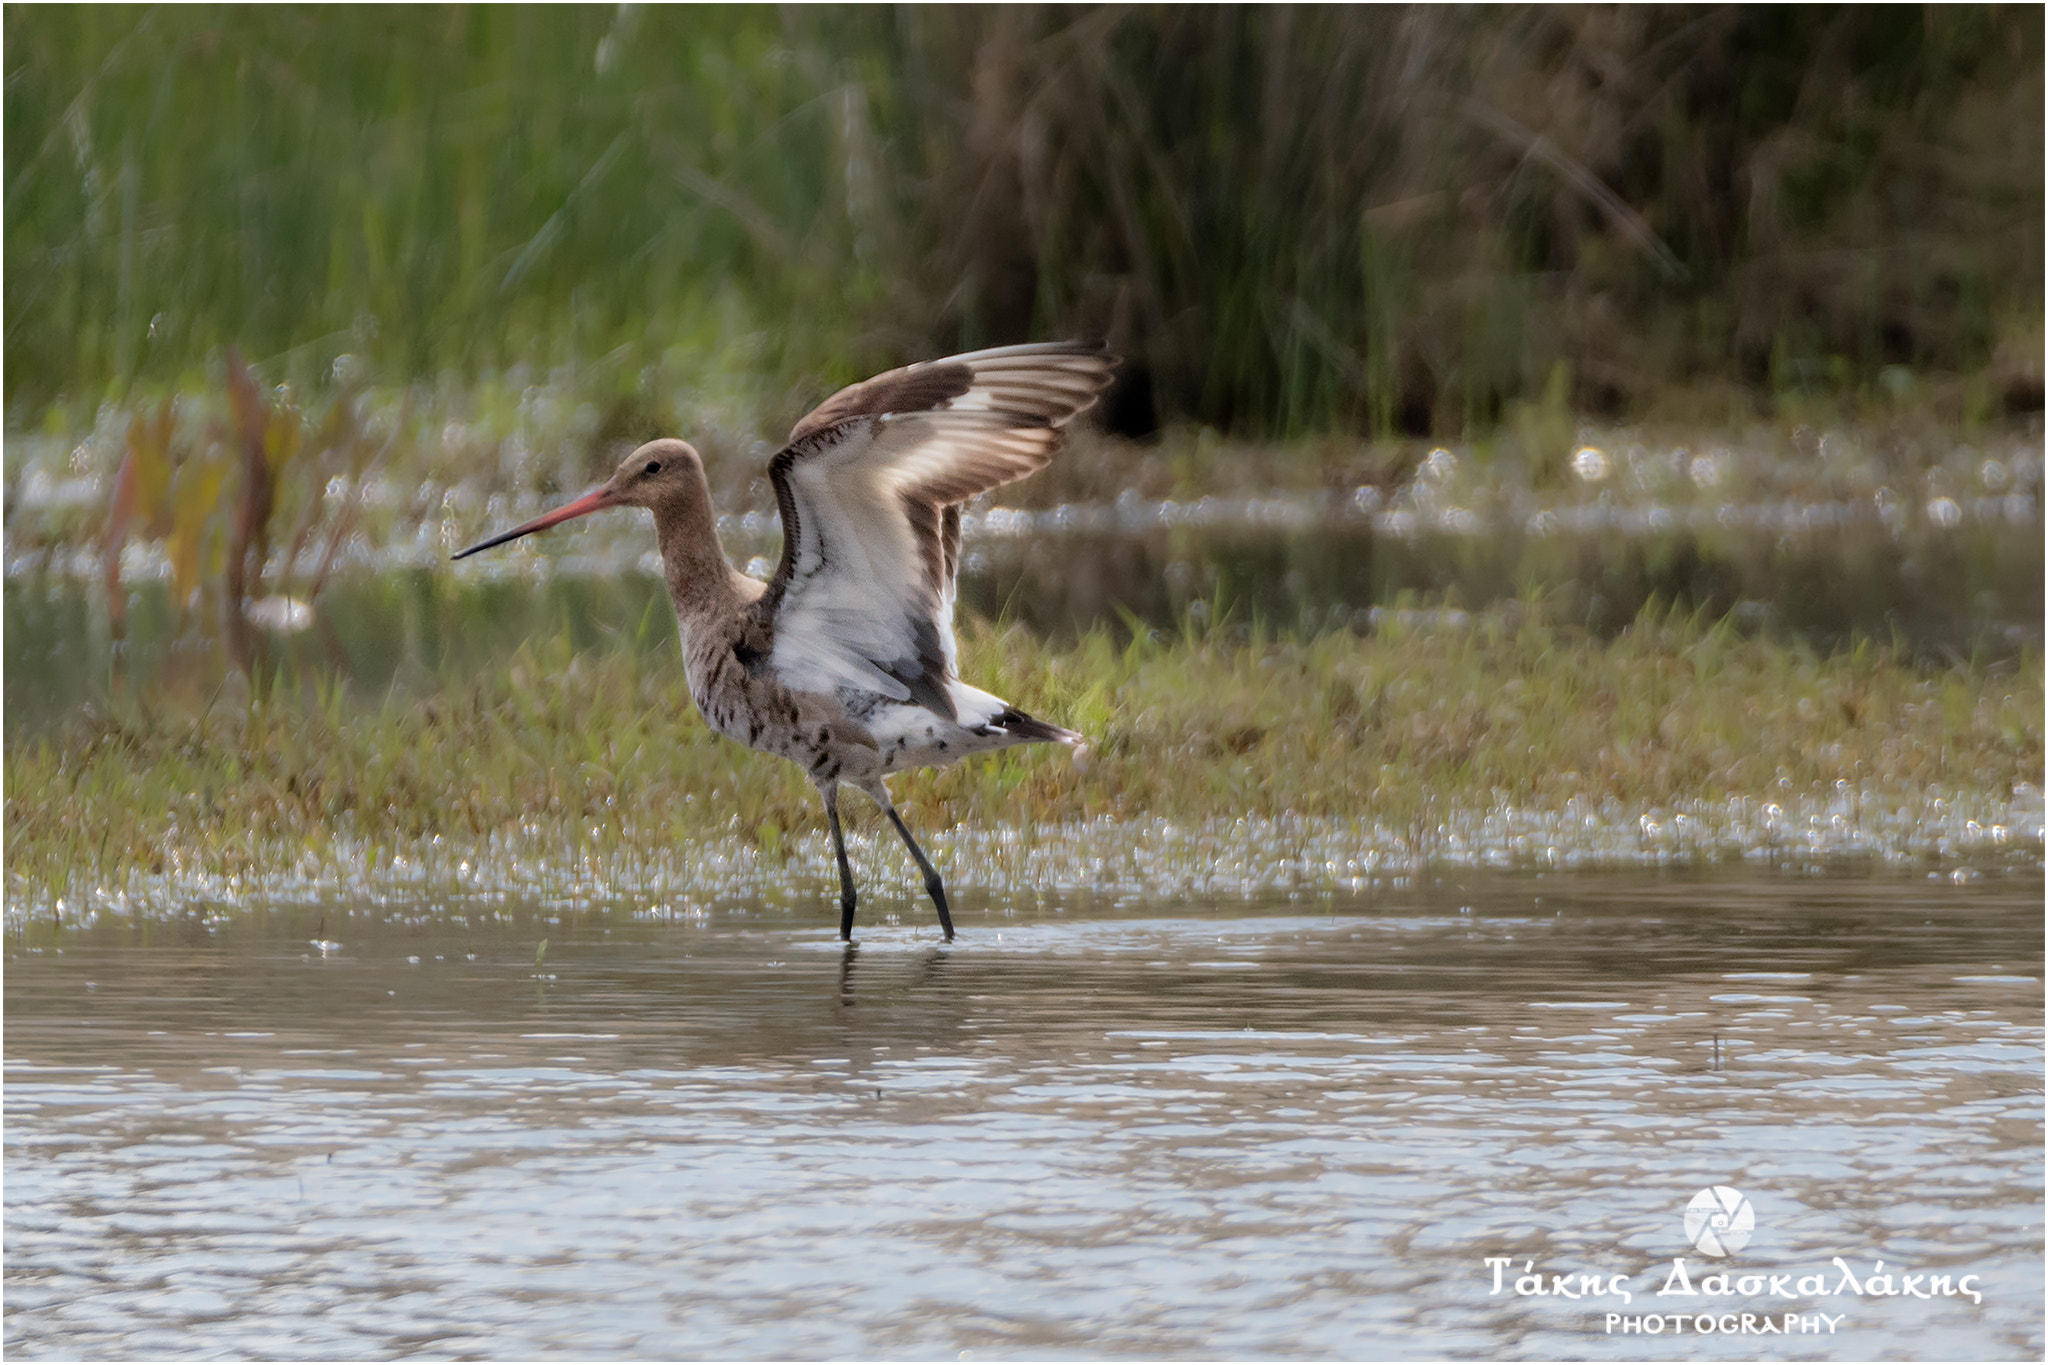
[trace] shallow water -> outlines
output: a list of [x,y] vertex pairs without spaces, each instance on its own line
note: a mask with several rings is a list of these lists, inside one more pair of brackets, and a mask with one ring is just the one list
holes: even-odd
[[[1665,530],[1390,534],[1369,518],[1303,519],[1164,526],[1153,513],[1118,526],[1112,509],[1065,509],[1071,525],[1049,512],[1012,531],[979,531],[968,538],[960,595],[969,616],[1013,621],[1060,639],[1102,624],[1124,630],[1133,621],[1168,629],[1221,612],[1231,630],[1372,631],[1390,609],[1412,629],[1460,628],[1469,615],[1540,595],[1553,618],[1605,633],[1621,630],[1652,600],[1831,649],[1858,637],[1898,642],[1933,661],[2005,659],[2042,643],[2042,544],[2039,519],[1974,521],[1942,534],[1896,537],[1874,518],[1787,531],[1773,522]],[[619,521],[605,538],[562,541],[573,552],[548,560],[518,551],[501,562],[398,568],[337,578],[310,609],[291,613],[297,631],[270,635],[266,658],[289,671],[339,672],[373,694],[392,684],[427,686],[444,671],[500,667],[528,641],[565,635],[579,649],[633,642],[643,650],[673,650],[674,627],[647,526]],[[218,681],[217,645],[176,611],[162,581],[130,581],[123,638],[113,638],[100,584],[64,575],[9,574],[4,584],[6,720],[13,733],[40,727],[105,694],[116,677],[137,688],[190,671]],[[766,522],[727,537],[734,561],[766,575],[778,543]]]
[[[2038,1358],[2042,1351],[2042,882],[2034,875],[1967,881],[1478,876],[1408,884],[1343,903],[1162,906],[1047,899],[1028,911],[969,905],[950,949],[920,915],[870,927],[852,954],[830,937],[829,916],[747,905],[652,925],[627,913],[313,908],[127,924],[7,947],[7,1349],[16,1356],[1025,1356]],[[1682,1211],[1708,1185],[1735,1186],[1755,1209],[1753,1240],[1724,1262],[1689,1247]],[[1825,1293],[1659,1296],[1677,1256],[1691,1275],[1825,1276]],[[1836,1256],[1857,1275],[1966,1275],[1983,1300],[1849,1291]],[[1523,1263],[1633,1295],[1517,1296]],[[1811,1332],[1743,1336],[1739,1316],[1790,1313]],[[1673,1335],[1676,1313],[1720,1315],[1736,1335]],[[1608,1333],[1607,1313],[1661,1318],[1657,1339]],[[1512,1257],[1498,1294],[1486,1257]]]

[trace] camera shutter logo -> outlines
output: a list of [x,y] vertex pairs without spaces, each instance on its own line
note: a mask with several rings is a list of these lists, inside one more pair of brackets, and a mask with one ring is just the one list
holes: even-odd
[[1747,1244],[1755,1224],[1755,1215],[1749,1200],[1737,1190],[1726,1186],[1715,1186],[1702,1190],[1692,1198],[1684,1213],[1684,1225],[1687,1238],[1696,1249],[1706,1255],[1720,1257],[1739,1251]]

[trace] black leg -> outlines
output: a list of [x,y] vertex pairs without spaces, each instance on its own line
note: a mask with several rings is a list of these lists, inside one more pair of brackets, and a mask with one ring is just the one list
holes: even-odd
[[933,900],[946,941],[950,942],[955,938],[942,879],[910,832],[891,802],[883,802],[885,811],[925,878],[925,888]]
[[841,939],[850,942],[856,907],[856,893],[837,807],[837,786],[823,792],[841,885]]

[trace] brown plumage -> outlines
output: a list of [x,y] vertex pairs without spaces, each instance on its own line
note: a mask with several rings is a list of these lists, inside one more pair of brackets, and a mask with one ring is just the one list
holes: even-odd
[[769,466],[785,535],[780,562],[768,583],[734,571],[723,553],[700,456],[687,442],[667,438],[641,446],[600,489],[458,554],[457,558],[610,506],[652,509],[693,701],[718,733],[803,765],[824,801],[841,881],[841,936],[850,940],[856,897],[837,809],[839,785],[856,785],[879,803],[920,868],[948,941],[954,935],[942,881],[888,798],[886,774],[1030,742],[1079,743],[1077,734],[1034,718],[959,680],[953,621],[962,503],[1044,467],[1070,419],[1091,407],[1110,382],[1117,360],[1097,345],[1050,343],[992,349],[904,367],[847,387],[802,419]]

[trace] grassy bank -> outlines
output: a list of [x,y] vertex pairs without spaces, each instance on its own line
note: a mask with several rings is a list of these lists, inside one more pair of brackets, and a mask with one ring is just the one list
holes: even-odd
[[[2043,678],[2037,655],[2010,667],[1927,670],[1874,645],[1831,656],[1739,636],[1726,626],[1651,613],[1608,642],[1548,623],[1532,607],[1411,631],[1392,618],[1375,634],[1230,644],[1197,633],[1118,646],[1101,632],[1061,650],[1014,629],[971,628],[962,653],[972,679],[1092,736],[1085,760],[1039,750],[896,779],[899,798],[961,890],[1006,895],[1084,885],[1172,895],[1282,888],[1325,891],[1432,864],[1578,865],[1759,856],[1792,864],[1862,857],[1952,870],[1974,859],[2039,864]],[[710,735],[685,698],[679,664],[623,651],[599,657],[540,642],[486,677],[446,677],[430,695],[365,707],[327,691],[221,696],[198,716],[149,706],[81,721],[5,752],[9,922],[307,896],[487,894],[642,897],[672,906],[727,896],[824,897],[831,877],[817,800],[793,766],[751,754]],[[864,802],[854,798],[857,859],[883,898],[914,890]]]

